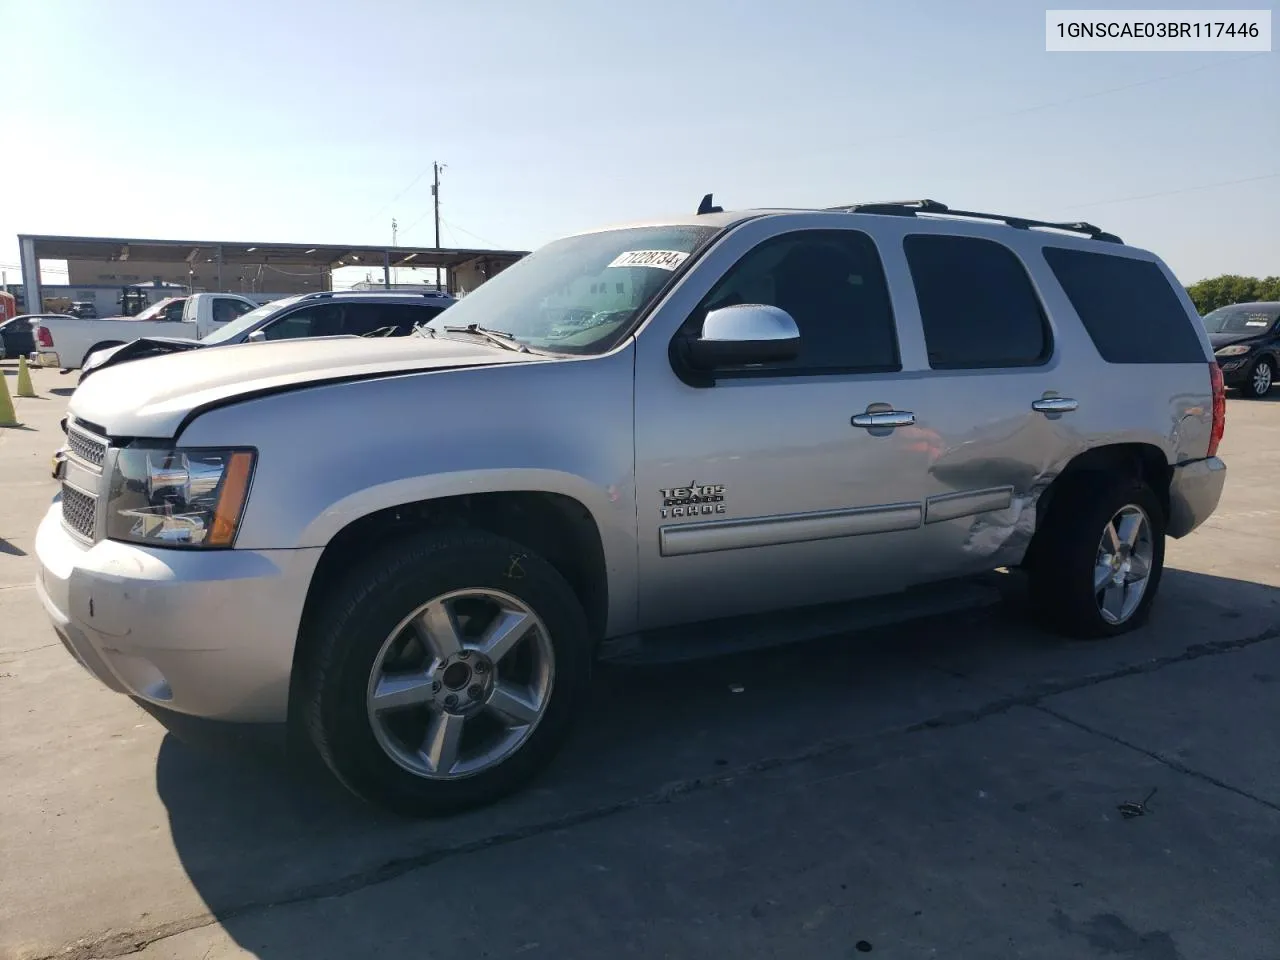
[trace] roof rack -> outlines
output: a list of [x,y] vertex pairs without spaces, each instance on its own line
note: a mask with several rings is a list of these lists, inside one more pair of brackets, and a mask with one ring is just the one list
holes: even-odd
[[452,299],[451,295],[445,292],[401,290],[389,289],[322,291],[311,292],[303,295],[303,299],[320,299],[331,298],[337,295],[376,296],[421,297],[431,299],[438,299],[443,298]]
[[901,216],[916,216],[920,214],[933,214],[961,218],[980,219],[1001,222],[1017,229],[1048,229],[1083,234],[1100,241],[1123,244],[1123,240],[1116,235],[1103,231],[1095,225],[1083,221],[1067,222],[1049,222],[999,214],[951,209],[938,201],[925,199],[914,201],[861,203],[825,208],[830,211]]

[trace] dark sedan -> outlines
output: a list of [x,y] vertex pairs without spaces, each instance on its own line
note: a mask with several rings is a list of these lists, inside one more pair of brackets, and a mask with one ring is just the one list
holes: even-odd
[[35,349],[33,326],[41,320],[53,316],[61,316],[54,314],[43,315],[20,315],[0,323],[0,343],[3,347],[3,356],[8,359],[17,359],[24,356],[29,356]]
[[1280,363],[1280,302],[1254,302],[1226,306],[1213,311],[1202,318],[1226,386],[1240,389],[1244,395],[1254,398],[1264,397],[1275,382]]

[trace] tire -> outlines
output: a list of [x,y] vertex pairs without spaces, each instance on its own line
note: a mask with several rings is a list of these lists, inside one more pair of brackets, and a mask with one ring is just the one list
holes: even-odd
[[[1033,562],[1029,568],[1031,601],[1036,614],[1050,630],[1077,639],[1097,639],[1118,636],[1144,624],[1157,594],[1163,570],[1166,520],[1161,504],[1149,486],[1139,479],[1098,474],[1076,479],[1054,499],[1036,541]],[[1145,539],[1139,520],[1138,538],[1145,549],[1133,551],[1139,555],[1123,570],[1125,583],[1145,560],[1148,575],[1136,603],[1130,606],[1113,602],[1106,604],[1121,617],[1108,617],[1102,607],[1116,596],[1114,591],[1095,591],[1095,579],[1104,572],[1099,563],[1104,538],[1118,515],[1135,516],[1135,510],[1145,519]],[[1132,599],[1127,585],[1121,596]]]
[[1267,395],[1275,380],[1276,369],[1274,361],[1267,357],[1261,357],[1255,363],[1240,388],[1243,395],[1252,399],[1259,399]]
[[[304,639],[303,721],[319,756],[343,785],[367,801],[409,817],[436,816],[485,805],[514,791],[546,766],[566,739],[589,684],[593,649],[585,615],[575,592],[552,565],[515,542],[480,531],[431,532],[391,546],[360,564],[336,587],[313,619],[314,631]],[[449,606],[452,617],[431,624],[484,625],[487,600],[449,595],[460,591],[484,592],[533,614],[532,626],[507,654],[497,652],[482,676],[479,650],[434,657],[430,649],[459,649],[427,638],[455,631],[399,629],[413,612],[431,601]],[[430,696],[432,702],[376,712],[373,702],[387,663],[399,656],[434,679],[434,694],[421,684],[414,696]],[[480,744],[492,727],[499,747],[511,740],[510,751],[489,765],[466,770],[467,728]],[[497,688],[520,690],[520,710],[541,699],[537,719],[501,732],[509,717],[497,711]],[[504,670],[520,668],[530,662],[527,686],[503,677]],[[457,757],[447,768],[432,770],[424,757]],[[443,704],[450,695],[464,704],[451,709],[471,711],[461,720]],[[452,751],[431,752],[449,740],[453,723],[458,723]],[[454,669],[468,676],[455,686]]]

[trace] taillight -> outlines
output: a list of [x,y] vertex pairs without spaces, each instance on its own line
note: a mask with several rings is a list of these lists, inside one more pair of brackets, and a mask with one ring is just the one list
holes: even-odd
[[1207,456],[1215,456],[1225,431],[1226,400],[1223,373],[1216,362],[1210,362],[1210,371],[1212,390],[1212,424]]
[[52,348],[55,345],[49,329],[39,325],[37,335],[39,346]]

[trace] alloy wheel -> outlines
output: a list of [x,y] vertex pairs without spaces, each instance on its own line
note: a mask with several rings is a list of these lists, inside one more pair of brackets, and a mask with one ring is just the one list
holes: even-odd
[[1104,529],[1096,555],[1093,584],[1095,596],[1100,614],[1107,623],[1114,625],[1122,624],[1131,618],[1140,605],[1149,583],[1154,561],[1154,542],[1150,520],[1141,506],[1128,504],[1115,513]]
[[430,779],[459,779],[493,768],[515,753],[528,739],[548,708],[556,665],[547,628],[529,606],[514,596],[494,589],[455,590],[427,601],[404,618],[385,640],[372,666],[366,694],[367,715],[375,738],[388,757],[411,774]]

